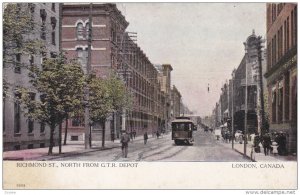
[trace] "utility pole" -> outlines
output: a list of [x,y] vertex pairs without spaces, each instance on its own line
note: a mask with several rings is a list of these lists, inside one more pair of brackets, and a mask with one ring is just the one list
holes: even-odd
[[259,86],[258,84],[259,89],[257,90],[259,93],[260,94],[256,94],[260,96],[260,109],[261,125],[260,123],[261,134],[263,135],[265,134],[267,130],[265,128],[265,119],[264,102],[264,98],[263,85],[262,68],[262,58],[261,53],[262,45],[262,37],[260,36],[257,37],[256,46],[258,57],[258,61],[259,75]]
[[247,121],[248,105],[248,80],[247,76],[248,72],[248,60],[249,62],[248,56],[248,52],[246,48],[246,54],[245,52],[246,57],[245,68],[245,116],[244,120],[245,118],[244,126],[245,124],[244,129],[244,157],[248,156],[246,155],[247,139]]
[[235,139],[234,130],[234,89],[235,73],[235,69],[232,73],[232,86],[231,84],[232,89],[231,92],[232,90],[231,106],[231,122],[232,138],[232,149],[234,149],[234,137]]
[[[91,127],[90,123],[89,104],[89,89],[88,84],[86,84],[85,89],[86,104],[85,107],[85,149],[91,148]],[[86,70],[86,74],[88,78],[90,74],[91,64],[91,53],[92,35],[92,3],[90,3],[89,12],[89,26],[88,45],[88,56]]]

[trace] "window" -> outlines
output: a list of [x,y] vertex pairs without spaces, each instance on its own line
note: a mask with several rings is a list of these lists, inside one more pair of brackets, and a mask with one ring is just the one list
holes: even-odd
[[51,9],[54,13],[55,11],[55,3],[52,3]]
[[[40,125],[40,133],[44,133],[45,131],[45,122],[41,122]],[[43,95],[40,95],[40,101],[43,103],[45,103],[46,99],[46,95],[45,94],[41,94]]]
[[16,93],[15,95],[14,108],[14,133],[20,133],[21,112],[20,103],[21,94],[20,93]]
[[41,39],[46,40],[46,20],[47,14],[45,10],[46,9],[41,9],[40,12],[40,16],[42,21],[41,28]]
[[289,107],[290,103],[289,105],[290,100],[289,102],[290,94],[290,74],[288,71],[285,76],[285,96],[284,94],[285,99],[284,104],[285,102],[285,120],[289,120]]
[[294,46],[294,12],[292,9],[291,16],[291,38],[292,46]]
[[45,147],[45,143],[40,143],[40,148],[44,148]]
[[267,65],[268,69],[268,71],[271,67],[271,43],[269,43],[267,47],[268,52],[267,53],[267,59],[268,67]]
[[82,68],[84,72],[85,74],[86,72],[87,60],[88,54],[87,49],[85,50],[81,49],[83,48],[78,48],[77,51],[77,59],[79,63],[80,63]]
[[295,6],[294,11],[294,33],[293,31],[294,35],[294,45],[297,45],[297,6]]
[[51,17],[51,27],[52,25],[51,39],[52,45],[56,45],[56,35],[55,37],[56,33],[55,30],[57,21],[55,17]]
[[21,149],[20,145],[15,145],[14,148],[14,150],[20,150]]
[[283,89],[282,82],[280,82],[278,92],[278,122],[280,123],[282,122],[283,114]]
[[287,42],[287,51],[288,51],[290,47],[289,40],[289,36],[290,38],[289,33],[290,33],[289,28],[289,16],[287,19],[287,33],[286,31],[287,35],[287,38],[286,36]]
[[[32,133],[34,128],[34,120],[32,118],[28,118],[28,133]],[[36,94],[35,93],[31,93],[29,94],[31,101],[34,101],[35,99]],[[34,111],[33,108],[29,108],[29,113]]]
[[78,40],[83,39],[83,24],[82,23],[78,23],[77,26],[77,39],[80,39]]
[[86,26],[85,30],[86,28],[86,39],[90,38],[89,37],[89,29],[90,31],[89,27],[89,23],[87,23]]
[[34,67],[34,57],[32,54],[29,59],[30,68],[33,69]]
[[284,53],[288,52],[287,51],[287,23],[288,22],[284,21]]
[[28,147],[28,149],[33,149],[34,147],[34,145],[33,144],[29,144]]
[[73,117],[72,120],[72,125],[73,127],[77,127],[84,126],[84,118],[79,116],[77,117]]
[[45,124],[46,123],[42,122],[40,124],[40,133],[44,133],[45,131]]
[[34,29],[34,18],[35,8],[35,4],[31,3],[28,4],[31,15],[30,16],[30,23],[31,29]]
[[21,72],[21,55],[19,52],[17,55],[16,53],[15,60],[15,73],[16,73],[20,74]]
[[272,98],[271,96],[272,100],[272,122],[275,123],[276,123],[276,106],[277,94],[275,90],[273,90],[272,93]]
[[78,141],[78,139],[79,141],[78,136],[71,136],[71,141]]

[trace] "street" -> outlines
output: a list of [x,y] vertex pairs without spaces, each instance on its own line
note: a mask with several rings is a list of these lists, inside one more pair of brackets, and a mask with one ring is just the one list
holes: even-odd
[[227,143],[222,143],[222,141],[215,139],[212,133],[208,132],[205,132],[201,129],[197,129],[199,130],[194,132],[194,137],[195,141],[193,145],[175,145],[173,140],[171,140],[171,133],[164,135],[158,139],[151,136],[151,134],[146,146],[141,138],[134,140],[129,143],[128,154],[128,158],[122,158],[121,147],[114,148],[100,151],[96,151],[55,159],[55,161],[157,161],[165,161],[174,162],[185,161],[220,162],[250,161],[249,159],[245,159],[242,155],[234,151],[230,148],[223,146]]

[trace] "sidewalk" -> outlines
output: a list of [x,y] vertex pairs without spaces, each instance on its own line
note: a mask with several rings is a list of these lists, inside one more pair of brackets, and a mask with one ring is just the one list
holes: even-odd
[[[297,156],[287,155],[289,156],[282,156],[278,155],[270,154],[266,156],[264,155],[263,148],[261,148],[261,152],[259,153],[255,153],[254,150],[252,151],[252,142],[249,142],[247,145],[246,150],[246,154],[248,158],[255,162],[266,162],[291,161],[297,161]],[[234,150],[239,153],[242,154],[244,154],[244,144],[241,144],[237,142],[235,142],[234,145]],[[232,143],[227,143],[220,141],[224,146],[228,148],[232,148]],[[251,154],[252,153],[252,156]]]
[[[62,145],[62,154],[58,154],[59,148],[58,146],[53,147],[53,153],[52,155],[48,155],[48,147],[42,148],[30,149],[14,151],[9,151],[3,152],[3,160],[20,160],[18,161],[27,160],[35,160],[40,161],[53,160],[59,158],[75,155],[92,152],[111,149],[121,147],[121,144],[119,139],[117,139],[113,142],[108,140],[105,141],[105,146],[103,149],[101,146],[102,142],[100,141],[93,141],[92,144],[92,148],[88,149],[85,149],[85,146],[83,141],[68,141],[67,145]],[[133,141],[133,143],[137,141],[141,141],[143,140],[143,136],[137,136]],[[149,136],[149,139],[153,139],[152,136]]]

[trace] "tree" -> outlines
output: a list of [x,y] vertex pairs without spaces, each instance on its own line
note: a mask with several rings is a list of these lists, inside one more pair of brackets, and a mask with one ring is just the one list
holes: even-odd
[[89,97],[90,115],[90,119],[93,124],[100,123],[103,129],[102,134],[102,147],[106,146],[105,145],[105,124],[107,117],[115,112],[120,111],[124,108],[131,106],[131,98],[123,82],[119,79],[118,79],[116,75],[112,73],[109,78],[105,79],[97,78],[95,75],[91,76],[89,83],[89,89],[90,93]]
[[[37,29],[34,22],[34,3],[4,3],[3,22],[3,67],[4,71],[3,78],[3,82],[5,82],[7,87],[11,87],[14,85],[8,81],[10,80],[7,78],[5,70],[8,69],[13,69],[16,71],[20,71],[22,67],[28,68],[28,64],[20,62],[21,56],[32,56],[41,52],[45,51],[45,44],[35,36],[31,36],[38,32]],[[4,93],[8,93],[10,91],[5,89]]]
[[[25,88],[21,89],[22,98],[21,100],[24,106],[25,114],[30,118],[49,125],[50,129],[50,144],[48,154],[52,154],[52,150],[54,145],[54,140],[53,136],[56,127],[62,123],[67,117],[69,113],[81,107],[83,100],[83,95],[84,75],[79,64],[78,64],[73,61],[67,62],[63,55],[59,55],[56,59],[46,59],[42,65],[42,71],[38,68],[32,69],[30,76],[32,85],[36,91],[41,94],[40,98],[38,100],[34,100],[31,96],[32,92]],[[61,151],[61,132],[59,132],[59,136],[60,153]]]
[[37,38],[33,38],[32,34],[37,33],[36,30],[33,16],[34,4],[32,3],[9,3],[5,5],[3,16],[3,60],[5,67],[10,66],[14,67],[21,65],[16,63],[15,57],[17,54],[28,55],[32,55],[37,53],[45,49],[42,41]]

